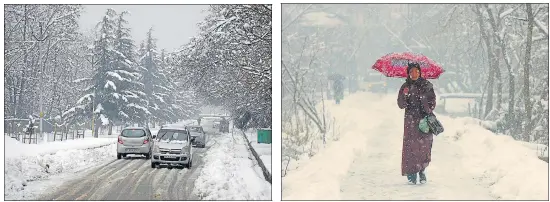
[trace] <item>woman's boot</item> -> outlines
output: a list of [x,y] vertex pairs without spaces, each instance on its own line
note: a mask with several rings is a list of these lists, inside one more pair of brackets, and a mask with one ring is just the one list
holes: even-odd
[[412,184],[416,184],[417,180],[417,173],[413,173],[415,174],[408,174],[407,177],[409,183]]
[[426,183],[427,182],[426,175],[424,170],[423,170],[419,172],[419,176],[420,178],[419,182],[422,184]]

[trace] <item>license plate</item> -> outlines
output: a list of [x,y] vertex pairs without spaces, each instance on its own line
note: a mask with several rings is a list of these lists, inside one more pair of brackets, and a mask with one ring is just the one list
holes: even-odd
[[168,159],[175,159],[178,157],[166,156],[163,158]]
[[127,149],[128,152],[136,152],[139,150],[137,149]]

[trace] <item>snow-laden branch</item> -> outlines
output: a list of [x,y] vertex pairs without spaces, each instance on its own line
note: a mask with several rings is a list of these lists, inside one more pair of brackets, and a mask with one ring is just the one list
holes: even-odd
[[549,27],[547,27],[539,20],[535,18],[534,20],[535,24],[542,32],[545,36],[547,38],[549,37],[548,28]]

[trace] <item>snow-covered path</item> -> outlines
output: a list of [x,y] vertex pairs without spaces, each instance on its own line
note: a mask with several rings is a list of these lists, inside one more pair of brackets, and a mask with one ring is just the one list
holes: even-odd
[[328,108],[335,117],[343,132],[339,141],[333,142],[309,160],[283,178],[283,200],[443,200],[538,199],[548,200],[548,164],[538,159],[532,151],[508,137],[495,135],[477,125],[468,119],[453,119],[443,116],[437,116],[445,126],[446,132],[434,138],[432,161],[427,170],[428,183],[424,185],[407,185],[405,177],[401,176],[400,168],[403,127],[403,111],[397,108],[395,96],[383,96],[366,93],[360,93],[347,96],[340,105],[331,104]]

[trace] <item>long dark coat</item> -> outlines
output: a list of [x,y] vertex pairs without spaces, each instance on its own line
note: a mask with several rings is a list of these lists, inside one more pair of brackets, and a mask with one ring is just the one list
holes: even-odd
[[[436,104],[436,97],[431,83],[423,78],[420,78],[416,81],[409,80],[401,86],[397,99],[399,108],[405,109],[404,124],[404,132],[402,156],[402,175],[413,174],[424,170],[429,164],[431,160],[431,152],[433,140],[433,135],[423,133],[418,129],[419,121],[427,115],[431,114]],[[405,89],[408,89],[408,96],[405,92]]]

